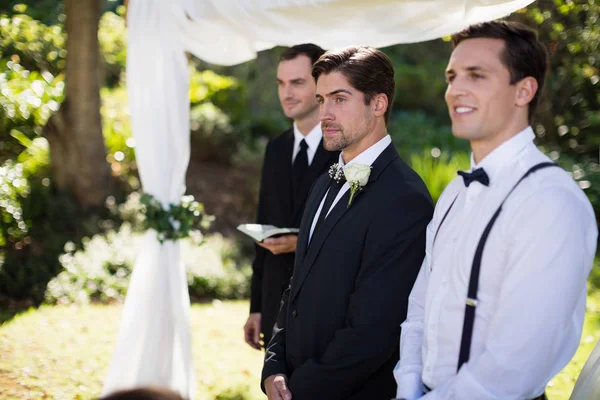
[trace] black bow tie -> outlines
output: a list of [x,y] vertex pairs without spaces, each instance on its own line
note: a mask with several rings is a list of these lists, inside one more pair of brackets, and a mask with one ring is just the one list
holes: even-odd
[[483,168],[477,168],[470,172],[458,171],[458,174],[463,177],[464,183],[467,188],[473,181],[479,181],[482,185],[487,186],[489,185],[489,178],[487,174]]

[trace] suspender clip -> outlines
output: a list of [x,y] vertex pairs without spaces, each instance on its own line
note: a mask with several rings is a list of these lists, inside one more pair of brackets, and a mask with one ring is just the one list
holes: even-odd
[[476,307],[478,303],[478,301],[477,299],[469,298],[469,296],[466,300],[466,305],[474,307]]

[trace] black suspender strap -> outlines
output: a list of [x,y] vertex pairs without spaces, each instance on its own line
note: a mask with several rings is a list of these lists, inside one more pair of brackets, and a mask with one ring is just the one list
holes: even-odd
[[432,244],[432,249],[434,244],[441,227],[449,213],[458,197],[458,193],[457,196],[456,196],[447,210],[439,224],[433,239]]
[[491,230],[498,217],[502,210],[502,207],[507,199],[521,182],[531,174],[541,169],[549,167],[557,167],[558,165],[552,162],[544,162],[535,165],[528,170],[513,187],[502,202],[488,223],[481,237],[476,249],[472,265],[468,288],[460,349],[457,371],[459,371],[462,365],[469,360],[475,316],[475,312],[478,302],[477,295],[483,250]]

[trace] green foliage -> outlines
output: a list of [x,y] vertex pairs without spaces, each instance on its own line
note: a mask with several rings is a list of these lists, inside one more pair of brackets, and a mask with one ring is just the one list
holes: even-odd
[[410,159],[410,165],[421,177],[428,188],[435,204],[445,188],[457,175],[457,170],[464,170],[468,169],[470,164],[469,157],[464,153],[457,153],[451,156],[447,153],[442,153],[438,148],[434,148],[429,151],[425,150],[419,155],[414,153]]
[[59,272],[60,268],[57,257],[62,251],[66,241],[71,240],[77,243],[82,237],[113,226],[111,220],[102,220],[109,217],[107,210],[81,210],[68,194],[56,192],[49,177],[49,148],[46,140],[39,137],[31,140],[23,135],[15,135],[26,149],[17,157],[17,161],[7,159],[0,169],[0,297],[7,297],[19,299],[27,298],[36,301],[42,301],[47,282]]
[[538,123],[535,128],[540,143],[549,148],[578,157],[585,156],[598,160],[598,148],[600,144],[600,51],[600,2],[591,0],[585,1],[561,0],[538,0],[520,18],[533,25],[538,29],[540,38],[548,47],[550,52],[550,67],[546,87],[546,92],[537,114]]
[[101,110],[103,133],[107,154],[107,160],[111,165],[112,172],[126,187],[126,191],[137,190],[140,185],[137,173],[137,167],[135,161],[135,142],[132,136],[130,121],[128,113],[127,93],[124,87],[120,86],[115,88],[110,88],[106,87],[101,90],[101,99],[102,103]]
[[126,53],[127,47],[126,40],[125,7],[121,6],[116,9],[117,13],[109,12],[104,13],[101,18],[99,24],[98,36],[100,49],[104,62],[104,80],[106,85],[113,87],[117,85],[120,81],[121,75],[125,69],[126,63]]
[[548,153],[551,158],[567,171],[584,191],[589,199],[595,211],[596,218],[600,220],[600,165],[594,160],[587,157],[578,159],[568,154],[562,154],[557,151],[552,151]]
[[447,109],[444,100],[444,95],[446,88],[444,73],[451,50],[450,45],[442,40],[435,40],[424,43],[408,44],[391,46],[382,50],[389,56],[393,63],[395,72],[394,76],[396,85],[392,116],[396,113],[412,112],[423,113],[427,118],[447,124],[449,120]]
[[158,239],[162,244],[166,240],[177,240],[189,237],[200,232],[201,229],[208,229],[212,219],[204,213],[203,205],[194,200],[194,196],[190,195],[183,196],[180,204],[169,204],[167,209],[154,197],[151,194],[145,193],[140,198],[141,207],[140,212],[144,215],[143,224],[146,230],[152,229],[156,231]]
[[[24,13],[29,9],[24,6],[17,6],[12,14],[0,14],[0,154],[0,161],[14,157],[22,150],[22,146],[9,134],[15,128],[32,140],[39,136],[43,127],[51,115],[58,111],[64,98],[64,73],[66,52],[65,43],[65,34],[61,25],[48,26]],[[103,14],[99,26],[99,41],[104,63],[103,73],[106,84],[113,86],[118,84],[126,62],[126,49],[125,22],[123,16],[124,8],[120,7],[117,14],[109,12]],[[114,111],[119,118],[112,127],[117,130],[125,125],[123,119],[128,119],[124,102],[124,89],[116,91],[114,96],[109,99],[109,106],[115,105]],[[129,166],[125,165],[123,173],[129,172]],[[126,145],[121,150],[127,150]]]
[[27,226],[23,220],[23,213],[20,202],[21,199],[29,194],[29,187],[28,182],[23,172],[23,164],[15,164],[9,159],[0,169],[0,246],[7,246],[8,242],[16,242],[22,239],[27,233]]
[[10,16],[17,14],[24,14],[31,18],[42,22],[47,25],[52,25],[64,20],[64,0],[5,0],[0,5],[0,13],[4,13]]
[[26,15],[18,14],[9,18],[5,15],[0,15],[0,154],[0,162],[15,157],[23,150],[22,140],[16,138],[14,131],[18,131],[17,135],[31,139],[38,137],[41,130],[51,115],[58,110],[64,98],[64,78],[60,72],[64,66],[65,51],[60,47],[64,45],[64,38],[60,26],[48,27]]
[[65,36],[61,25],[49,26],[25,14],[18,13],[10,15],[0,14],[0,46],[1,54],[0,58],[4,64],[10,59],[16,63],[20,63],[25,70],[42,72],[47,71],[53,75],[57,75],[64,70],[66,53],[65,46]]
[[[125,222],[117,232],[113,231],[103,235],[96,235],[83,243],[83,249],[77,250],[73,243],[66,243],[65,252],[59,259],[64,270],[48,283],[45,299],[50,303],[87,303],[91,301],[110,302],[124,300],[134,264],[142,243],[142,235],[135,232],[135,227]],[[219,235],[209,236],[200,246],[192,239],[181,240],[181,257],[186,269],[190,294],[199,298],[213,297],[220,298],[242,298],[248,296],[251,270],[248,264],[236,266],[234,246]]]
[[449,126],[438,124],[436,120],[422,111],[414,111],[410,112],[400,111],[392,114],[388,129],[388,132],[392,138],[392,140],[402,157],[409,159],[412,154],[420,154],[425,149],[435,147],[440,149],[444,152],[453,152],[457,151],[462,152],[469,150],[469,146],[468,141],[454,137]]
[[220,75],[210,70],[200,72],[193,70],[190,77],[191,123],[191,143],[196,151],[196,158],[207,160],[225,162],[229,162],[239,142],[245,142],[248,136],[246,127],[247,119],[245,88],[237,78]]

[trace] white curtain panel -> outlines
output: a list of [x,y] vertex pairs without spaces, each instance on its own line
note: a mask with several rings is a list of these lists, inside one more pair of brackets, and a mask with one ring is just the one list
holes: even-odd
[[[175,9],[170,2],[157,0],[130,1],[128,13],[128,33],[127,84],[132,129],[135,142],[137,163],[143,190],[158,199],[165,207],[171,203],[178,204],[185,190],[185,175],[190,156],[189,137],[189,81],[186,55],[179,40],[173,36],[175,19],[172,14]],[[180,259],[179,242],[167,241],[162,244],[158,241],[155,231],[148,231],[134,268],[124,307],[115,351],[103,389],[103,395],[119,389],[138,387],[151,384],[172,388],[188,398],[193,398],[196,382],[192,359],[189,320],[190,303],[184,267]]]
[[584,366],[576,382],[572,393],[569,400],[595,400],[600,399],[600,340],[591,353]]
[[[189,138],[189,76],[185,52],[191,52],[205,61],[225,65],[237,64],[255,58],[256,52],[275,46],[312,42],[327,48],[364,44],[378,47],[401,43],[424,41],[451,34],[473,23],[499,18],[529,4],[532,0],[500,1],[496,0],[448,1],[416,0],[130,0],[127,14],[128,26],[127,83],[132,130],[135,142],[138,167],[144,191],[153,195],[166,207],[170,203],[178,204],[185,189],[185,174],[190,157]],[[149,231],[135,265],[123,311],[116,347],[103,390],[103,395],[119,389],[138,387],[151,384],[172,388],[191,400],[195,395],[195,381],[189,326],[190,301],[178,243],[170,241],[160,244],[154,231]]]

